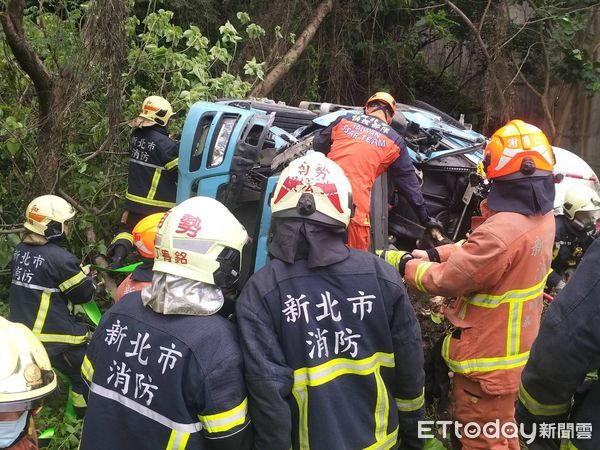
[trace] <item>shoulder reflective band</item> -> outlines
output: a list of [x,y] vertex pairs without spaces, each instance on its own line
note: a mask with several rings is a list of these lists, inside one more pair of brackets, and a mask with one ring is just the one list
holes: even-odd
[[111,244],[113,244],[119,240],[124,240],[130,243],[131,244],[133,244],[133,235],[130,233],[126,232],[122,232],[118,234],[112,239]]
[[86,274],[81,271],[79,272],[60,284],[59,289],[64,292],[79,284],[87,278]]
[[417,410],[424,406],[424,388],[422,394],[414,399],[409,399],[395,398],[395,402],[397,407],[400,412],[409,412]]
[[537,416],[555,416],[567,413],[571,406],[571,402],[568,402],[560,404],[543,404],[534,399],[527,391],[521,382],[518,397],[521,402],[530,413]]
[[209,433],[214,433],[225,432],[245,423],[247,419],[248,408],[247,407],[247,398],[244,398],[240,404],[230,410],[215,414],[209,415],[199,415],[200,422]]
[[190,423],[180,423],[173,421],[165,416],[125,396],[106,388],[93,383],[90,385],[90,391],[95,394],[118,403],[129,409],[157,422],[173,430],[183,433],[192,433],[200,431],[202,428],[202,424],[198,422]]

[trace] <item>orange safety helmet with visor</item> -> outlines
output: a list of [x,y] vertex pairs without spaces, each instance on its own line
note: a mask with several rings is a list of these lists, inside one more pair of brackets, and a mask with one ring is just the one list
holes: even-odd
[[555,161],[553,151],[544,133],[537,127],[519,120],[512,120],[495,132],[488,143],[484,151],[484,158],[483,163],[487,178],[491,180],[500,178],[507,179],[515,179],[533,176],[541,176],[551,174]]
[[143,258],[152,259],[154,256],[154,243],[157,229],[160,222],[164,215],[162,212],[150,215],[144,218],[137,223],[132,232],[134,244],[138,252]]

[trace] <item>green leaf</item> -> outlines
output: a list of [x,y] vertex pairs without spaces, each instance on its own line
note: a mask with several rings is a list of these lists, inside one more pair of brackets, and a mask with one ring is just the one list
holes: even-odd
[[236,15],[237,19],[243,24],[250,22],[250,17],[248,13],[239,11],[241,12],[237,12]]
[[435,323],[438,324],[442,323],[443,317],[443,315],[438,313],[432,312],[430,318],[431,316],[431,320]]
[[256,39],[261,37],[265,35],[266,33],[264,29],[260,26],[256,24],[252,23],[246,28],[246,31],[248,35],[251,39]]
[[442,442],[435,438],[429,438],[431,439],[426,439],[424,443],[424,450],[446,450],[446,448]]
[[277,25],[274,29],[274,33],[277,39],[283,39],[283,34],[281,32],[281,26]]
[[9,138],[6,142],[6,147],[9,153],[14,157],[19,153],[21,149],[21,145],[19,141],[18,141],[14,138]]

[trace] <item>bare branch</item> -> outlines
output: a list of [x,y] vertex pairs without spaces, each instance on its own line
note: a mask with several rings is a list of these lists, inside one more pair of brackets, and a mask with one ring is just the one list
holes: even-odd
[[481,17],[478,27],[478,33],[481,33],[485,20],[487,13],[491,4],[491,0],[488,0],[488,1],[484,10]]

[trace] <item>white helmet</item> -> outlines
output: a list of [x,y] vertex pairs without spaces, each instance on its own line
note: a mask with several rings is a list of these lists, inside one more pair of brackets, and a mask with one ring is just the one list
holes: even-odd
[[272,216],[278,218],[296,218],[330,225],[347,227],[353,214],[353,208],[351,184],[341,168],[334,162],[321,153],[313,152],[293,161],[282,172],[273,194],[271,202]]
[[192,197],[166,212],[157,229],[154,250],[155,259],[153,270],[222,287],[230,287],[237,281],[241,267],[241,252],[248,239],[246,230],[226,207],[216,200],[208,197]]
[[141,111],[136,118],[132,119],[129,123],[132,128],[152,126],[155,125],[166,126],[173,113],[172,105],[164,98],[160,96],[148,96],[143,102]]
[[64,231],[64,223],[75,215],[76,211],[69,203],[60,197],[53,195],[43,195],[32,200],[27,207],[26,212],[26,220],[23,226],[30,231],[49,239],[58,237],[62,235]]
[[[571,220],[594,221],[594,218],[600,209],[600,198],[594,190],[588,187],[582,186],[572,187],[566,192],[563,205],[563,213]],[[588,214],[577,214],[579,213],[590,213]]]
[[14,323],[0,317],[0,412],[19,412],[37,408],[41,403],[41,399],[51,393],[57,386],[56,376],[52,369],[46,350],[30,329],[19,323]]

